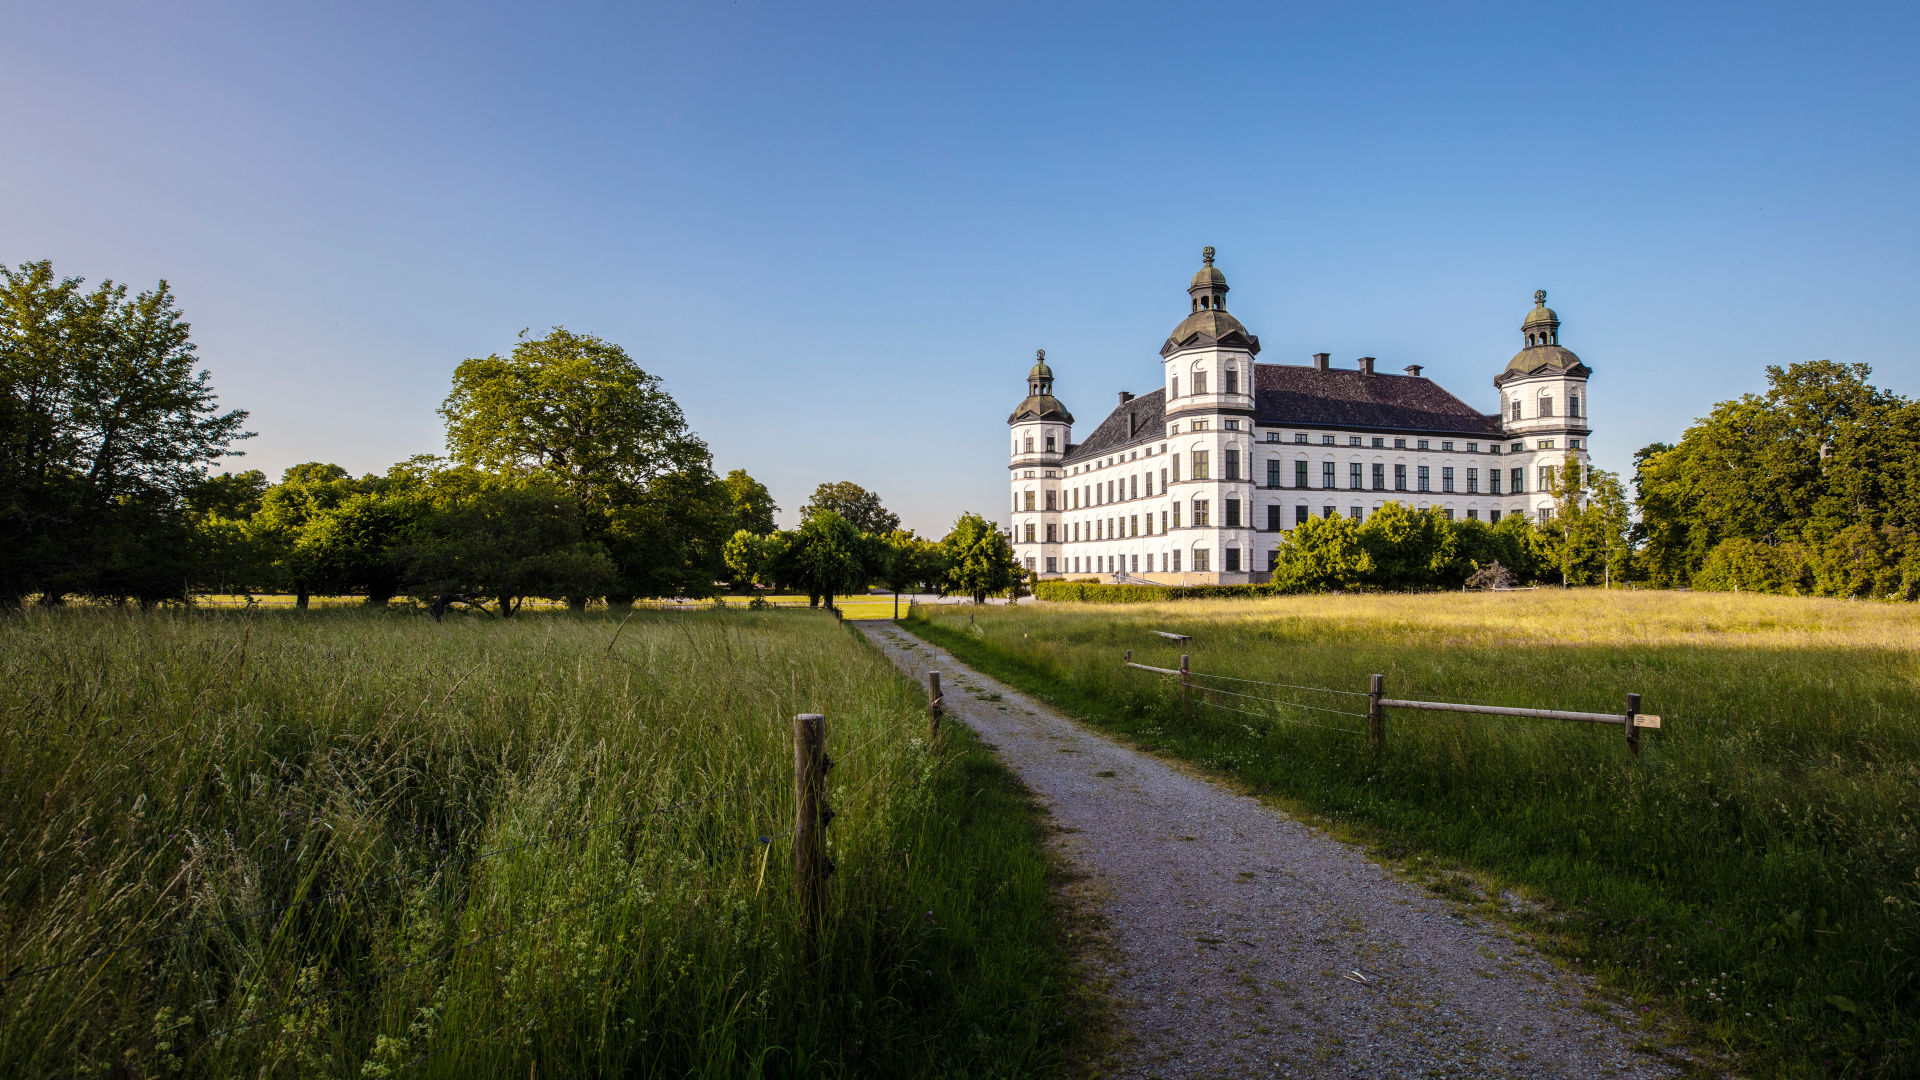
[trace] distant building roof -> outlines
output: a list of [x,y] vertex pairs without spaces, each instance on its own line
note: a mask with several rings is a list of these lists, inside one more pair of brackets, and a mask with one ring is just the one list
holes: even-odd
[[1130,446],[1165,437],[1165,394],[1162,388],[1121,403],[1095,428],[1083,442],[1070,446],[1062,461],[1062,465],[1075,464]]
[[1364,374],[1356,370],[1325,370],[1305,365],[1255,364],[1255,422],[1270,425],[1359,428],[1410,432],[1501,436],[1500,417],[1482,414],[1429,379],[1404,375]]

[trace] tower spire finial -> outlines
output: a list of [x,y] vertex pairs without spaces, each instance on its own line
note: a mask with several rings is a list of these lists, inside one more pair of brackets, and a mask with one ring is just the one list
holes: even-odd
[[1547,294],[1544,289],[1535,290],[1534,297],[1537,305],[1544,305]]
[[1036,359],[1043,362],[1046,354],[1044,348],[1036,349]]
[[1212,266],[1215,258],[1215,248],[1210,245],[1203,247],[1203,263],[1207,266]]

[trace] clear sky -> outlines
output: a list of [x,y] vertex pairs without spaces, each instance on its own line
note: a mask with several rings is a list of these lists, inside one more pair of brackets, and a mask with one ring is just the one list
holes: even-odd
[[1005,419],[1041,346],[1084,436],[1116,399],[1158,385],[1158,347],[1188,308],[1183,287],[1210,243],[1267,362],[1376,355],[1388,372],[1410,363],[1486,412],[1534,288],[1548,288],[1567,344],[1592,366],[1593,451],[1602,466],[1627,470],[1636,447],[1677,435],[1716,401],[1764,386],[1764,365],[1819,358],[1872,363],[1881,386],[1920,395],[1912,326],[1920,277],[1920,4],[1456,4],[876,5],[700,3],[666,5],[102,4],[7,4],[0,62],[0,260],[52,259],[63,274],[174,285],[224,402],[252,411],[249,468],[331,459],[359,472],[442,447],[436,408],[460,359],[509,349],[521,329],[562,325],[615,340],[668,385],[724,470],[742,466],[771,486],[788,522],[817,482],[847,478],[874,489],[914,527],[938,536],[963,508],[1005,518]]

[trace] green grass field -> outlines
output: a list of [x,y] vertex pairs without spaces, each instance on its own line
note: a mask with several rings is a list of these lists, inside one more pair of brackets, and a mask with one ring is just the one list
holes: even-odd
[[[931,748],[924,740],[924,699],[867,645],[823,613],[638,611],[631,619],[539,613],[508,621],[461,615],[438,626],[415,612],[328,611],[30,612],[0,620],[0,1076],[441,1077],[484,1075],[1031,1076],[1058,1073],[1077,1034],[1048,863],[1026,795],[963,729]],[[827,715],[834,873],[818,960],[802,962],[791,887],[792,716],[801,711]]]
[[[1544,939],[1561,959],[1675,1019],[1686,1039],[1755,1075],[1908,1077],[1920,1071],[1915,955],[1920,942],[1920,612],[1911,606],[1730,595],[1546,590],[1513,594],[1306,597],[1128,606],[919,607],[907,627],[981,668],[1155,751],[1183,758],[1334,824],[1461,898],[1486,894]],[[1389,711],[1385,747],[1377,761],[1366,752],[1364,698],[1277,687],[1276,682],[1363,692],[1370,672],[1385,674],[1387,697],[1620,712],[1630,691],[1666,725],[1629,757],[1619,726]],[[1173,679],[1121,667],[1126,648],[1142,663],[1174,668],[1185,651],[1195,671],[1254,681],[1197,680],[1252,698],[1210,691],[1187,713]],[[1152,629],[1193,635],[1185,646],[1153,636]]]
[[[835,598],[835,603],[847,619],[858,620],[889,619],[894,618],[895,604],[892,595],[863,594]],[[296,599],[290,594],[252,595],[199,595],[194,601],[195,606],[216,609],[243,609],[251,603],[270,610],[292,609]],[[310,599],[310,606],[331,608],[364,606],[364,598],[356,596],[317,596]],[[782,609],[807,609],[808,597],[774,593],[763,597],[769,606]],[[710,600],[696,601],[640,601],[635,606],[644,609],[671,609],[702,608],[712,605]],[[522,610],[530,614],[542,611],[553,612],[567,610],[563,601],[528,599]],[[729,608],[745,608],[754,597],[737,595],[726,595],[717,598]],[[411,606],[411,600],[395,600],[397,607]],[[904,597],[899,603],[899,611],[904,614],[908,602]]]

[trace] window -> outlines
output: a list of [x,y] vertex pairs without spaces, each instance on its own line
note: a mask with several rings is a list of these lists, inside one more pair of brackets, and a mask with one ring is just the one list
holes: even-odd
[[1193,568],[1195,572],[1207,572],[1210,568],[1210,552],[1206,549],[1196,549],[1193,554]]
[[1554,466],[1540,466],[1538,470],[1538,491],[1545,492],[1550,491],[1554,485]]
[[1192,524],[1196,527],[1207,527],[1210,523],[1210,501],[1203,499],[1195,499],[1192,505]]
[[1358,505],[1354,505],[1349,508],[1349,519],[1354,522],[1361,522],[1363,515],[1363,508]]
[[1282,527],[1281,520],[1281,508],[1277,503],[1267,506],[1267,522],[1266,527],[1267,531],[1276,532],[1280,531]]
[[1229,418],[1224,421],[1224,429],[1231,431],[1238,431],[1240,423],[1238,419]]
[[1323,507],[1322,518],[1331,518],[1335,516],[1337,508],[1331,505],[1327,505]]
[[1029,512],[1036,510],[1035,499],[1035,493],[1027,490],[1024,494],[1024,509]]
[[1027,523],[1024,527],[1024,538],[1026,543],[1033,543],[1036,539],[1036,526],[1032,523]]
[[1545,525],[1551,521],[1553,516],[1553,511],[1551,508],[1544,507],[1537,509],[1537,519],[1539,524]]
[[1223,549],[1224,561],[1224,570],[1228,572],[1238,572],[1240,568],[1240,549],[1236,547],[1228,547]]
[[1030,556],[1025,559],[1025,567],[1029,572],[1035,569],[1035,558]]
[[1417,449],[1424,450],[1429,449],[1429,440],[1417,440]]
[[1045,492],[1045,509],[1050,512],[1058,510],[1058,492],[1051,489]]
[[1522,419],[1521,413],[1522,407],[1521,401],[1517,397],[1512,400],[1511,407],[1511,419],[1516,421]]
[[[1168,470],[1163,467],[1160,472],[1160,486],[1163,493],[1166,489],[1168,484]],[[1173,479],[1178,479],[1176,471]]]
[[1180,551],[1176,550],[1171,553],[1171,572],[1180,572],[1181,568],[1181,555]]
[[1451,508],[1445,508],[1443,511],[1444,516],[1447,521],[1453,521],[1455,518],[1455,511]]
[[1058,562],[1057,557],[1047,557],[1045,561],[1046,569],[1046,573],[1053,574],[1058,572],[1057,568]]
[[1240,479],[1239,470],[1240,453],[1238,449],[1229,448],[1224,451],[1224,480],[1235,481]]
[[1450,493],[1454,492],[1454,471],[1453,467],[1447,466],[1443,466],[1441,480],[1443,493]]
[[1140,497],[1139,484],[1139,474],[1134,474],[1129,479],[1130,498],[1137,499]]
[[1470,467],[1466,469],[1466,491],[1470,494],[1477,494],[1479,489],[1479,471],[1477,467]]
[[1470,442],[1466,444],[1466,451],[1468,452],[1478,453],[1478,443]]
[[1551,418],[1554,414],[1554,407],[1553,398],[1549,396],[1542,396],[1539,400],[1539,416],[1545,418]]
[[1192,379],[1193,383],[1192,393],[1195,395],[1202,395],[1207,393],[1206,376],[1204,372],[1195,372]]
[[1052,434],[1045,435],[1045,448],[1048,453],[1052,453],[1056,451],[1056,436]]
[[1171,505],[1171,521],[1172,527],[1177,528],[1182,527],[1181,516],[1181,504],[1176,502]]
[[1058,543],[1058,525],[1050,523],[1045,526],[1046,543]]
[[1294,520],[1296,526],[1302,524],[1308,519],[1309,513],[1308,507],[1304,504],[1297,504],[1295,508],[1295,515]]
[[1510,470],[1510,493],[1516,495],[1524,493],[1524,480],[1525,472],[1524,467],[1515,467]]
[[1265,442],[1278,443],[1280,440],[1280,435],[1278,432],[1270,431],[1266,433]]
[[1489,469],[1487,474],[1488,484],[1488,494],[1497,495],[1501,494],[1501,474],[1499,469]]
[[1371,440],[1371,446],[1375,448],[1384,448],[1385,443],[1383,437],[1373,437]]
[[1571,438],[1568,440],[1570,449],[1580,449],[1582,446],[1582,440],[1577,438]]
[[1306,488],[1308,484],[1308,463],[1304,460],[1296,460],[1294,472],[1294,487],[1299,488]]
[[1555,449],[1554,440],[1548,439],[1546,440],[1538,440],[1537,449]]
[[1181,477],[1180,460],[1180,456],[1176,453],[1171,456],[1171,479],[1176,482],[1180,481]]
[[1279,550],[1277,548],[1268,550],[1267,569],[1270,572],[1276,569],[1279,555]]
[[1116,500],[1116,493],[1115,489],[1116,485],[1114,480],[1110,480],[1106,482],[1105,491],[1105,502],[1110,503]]
[[1407,491],[1407,485],[1406,466],[1403,464],[1394,464],[1394,490],[1399,491]]
[[1397,449],[1406,449],[1406,440],[1403,438],[1396,438],[1394,441],[1394,447]]
[[1237,368],[1229,367],[1225,369],[1223,387],[1226,394],[1238,394]]
[[1325,460],[1322,464],[1322,479],[1321,488],[1328,489],[1335,487],[1335,462]]
[[1466,512],[1467,520],[1478,520],[1478,510],[1470,507]]
[[1266,463],[1266,486],[1270,488],[1278,488],[1280,484],[1280,460],[1276,458],[1269,458]]
[[1140,570],[1139,561],[1139,556],[1136,554],[1131,557],[1131,570],[1136,573]]
[[1423,492],[1427,492],[1431,490],[1430,483],[1430,467],[1423,465],[1417,467],[1417,490]]
[[1510,452],[1515,453],[1523,452],[1524,448],[1524,442],[1514,442],[1510,448]]
[[1297,444],[1306,444],[1309,440],[1307,434],[1303,432],[1295,434],[1294,441]]
[[[1163,534],[1167,531],[1168,525],[1168,511],[1164,509],[1161,512],[1161,518],[1160,527]],[[1177,503],[1176,505],[1176,519],[1173,524],[1178,524],[1177,519]]]
[[1145,480],[1143,494],[1147,497],[1153,496],[1153,473],[1149,470],[1144,474]]
[[1572,418],[1577,418],[1581,415],[1580,410],[1580,399],[1578,395],[1570,395],[1568,399],[1568,410],[1567,415]]
[[1360,490],[1363,486],[1363,479],[1364,467],[1362,463],[1353,462],[1349,464],[1349,488],[1353,490]]
[[1363,439],[1359,436],[1349,436],[1348,445],[1355,447],[1363,446]]
[[1223,525],[1228,528],[1240,528],[1240,513],[1241,503],[1239,499],[1227,497],[1224,501],[1225,520]]
[[1453,451],[1455,445],[1450,441],[1442,441],[1442,451]]
[[1127,519],[1127,531],[1126,535],[1133,536],[1137,536],[1140,534],[1139,525],[1139,515],[1130,515]]
[[1380,463],[1374,463],[1372,467],[1371,475],[1372,481],[1372,489],[1378,491],[1385,490],[1385,465]]
[[1180,397],[1179,388],[1179,380],[1178,376],[1173,376],[1170,381],[1169,399]]
[[1024,451],[1030,453],[1034,451],[1034,441],[1032,435],[1027,435],[1024,439]]
[[1204,480],[1210,478],[1210,472],[1209,451],[1201,450],[1192,451],[1192,480]]
[[1501,521],[1502,511],[1496,508],[1490,510],[1489,520],[1493,523]]

